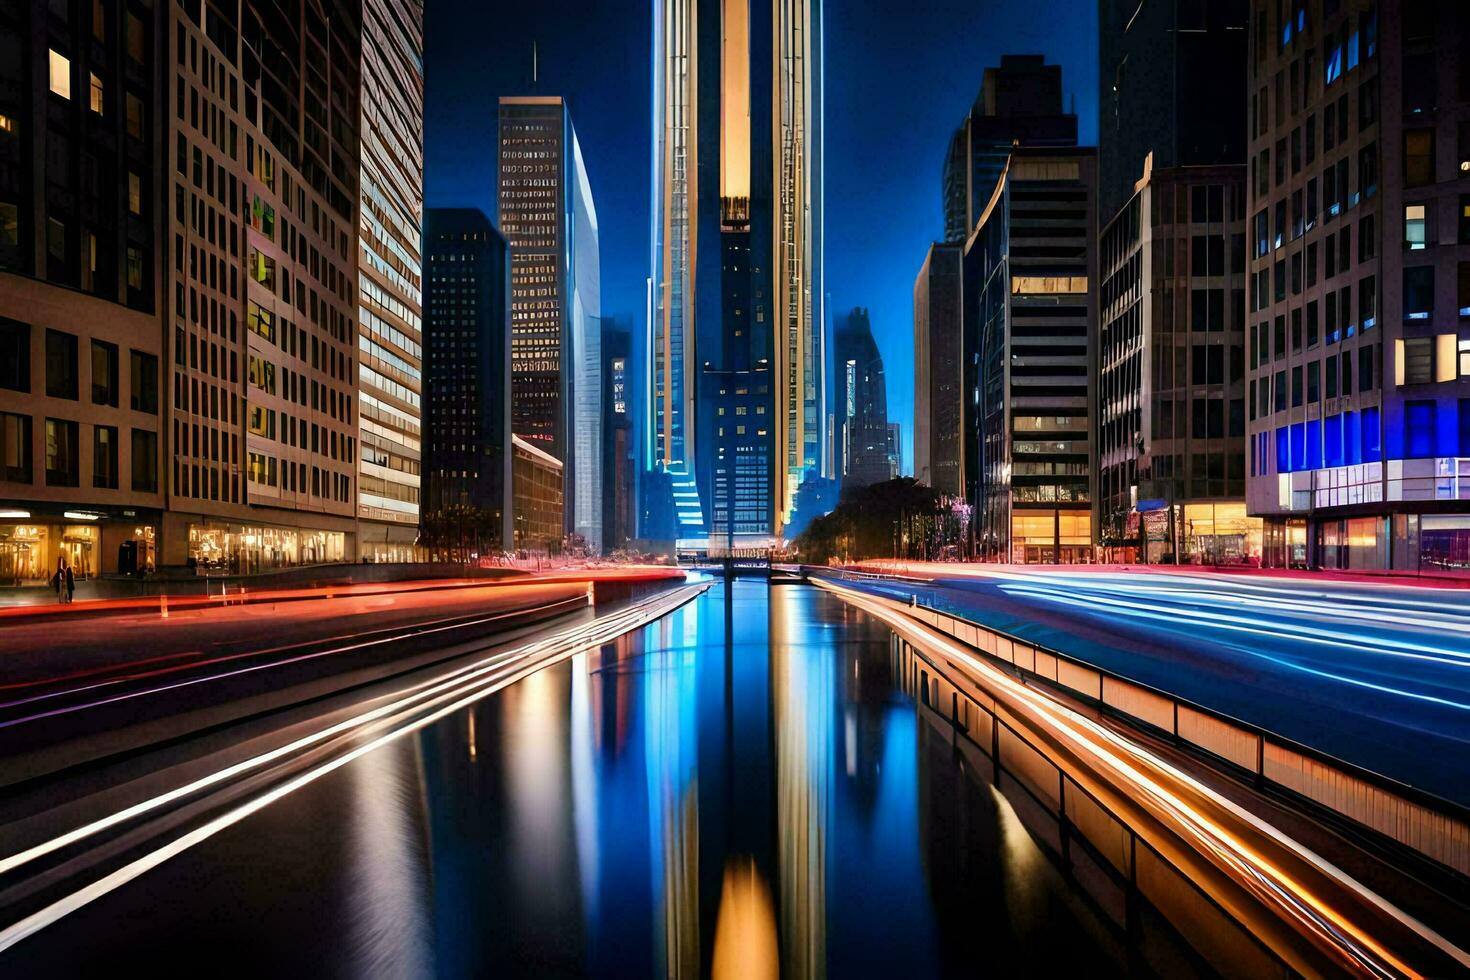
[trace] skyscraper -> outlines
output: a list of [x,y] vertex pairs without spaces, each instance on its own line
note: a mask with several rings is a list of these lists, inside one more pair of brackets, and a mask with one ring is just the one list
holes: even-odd
[[964,416],[962,395],[963,335],[962,278],[963,245],[932,244],[914,285],[914,478],[944,494],[957,497],[963,494],[964,476],[962,422]]
[[422,323],[421,216],[423,208],[423,149],[422,0],[365,0],[363,33],[362,164],[358,254],[360,282],[359,336],[359,393],[360,468],[359,481],[360,555],[379,561],[412,559],[419,522],[422,445]]
[[[63,556],[81,577],[152,565],[165,499],[160,474],[165,430],[159,371],[164,352],[159,310],[163,288],[166,144],[166,46],[164,5],[64,4],[22,0],[0,11],[0,35],[7,40],[0,62],[0,585],[44,583]],[[235,210],[222,200],[220,217]]]
[[964,252],[965,477],[967,498],[975,508],[975,550],[980,557],[1019,562],[1074,562],[1091,560],[1094,518],[1091,448],[1095,391],[1093,365],[1096,324],[1096,152],[1090,148],[1013,149],[994,194]]
[[604,362],[603,393],[603,547],[608,551],[628,547],[636,534],[635,522],[636,466],[634,439],[636,434],[633,421],[635,372],[632,357],[632,337],[627,328],[611,320],[603,320],[602,351]]
[[161,562],[174,566],[189,560],[246,572],[290,564],[353,560],[356,556],[359,421],[355,396],[360,380],[384,387],[394,383],[359,356],[358,197],[360,176],[362,8],[310,0],[290,9],[253,0],[225,0],[204,5],[170,5],[167,29],[171,142],[167,191],[170,288],[165,315],[170,415],[169,512],[165,515]]
[[[745,494],[754,493],[764,480],[767,499],[753,509],[741,503],[753,536],[776,537],[790,517],[796,489],[807,473],[832,474],[826,419],[827,358],[822,280],[822,20],[818,1],[674,0],[654,8],[652,246],[649,292],[648,465],[666,473],[681,537],[716,536],[730,531],[705,520],[713,514],[716,472],[723,464],[746,469]],[[756,474],[735,458],[769,458],[770,474]],[[719,409],[750,412],[745,422],[719,423]]]
[[984,70],[981,89],[971,110],[955,132],[946,154],[942,183],[946,242],[963,242],[970,236],[987,206],[1013,146],[1040,147],[1073,146],[1077,141],[1076,114],[1063,112],[1061,67],[1046,64],[1042,55],[1002,55],[1001,64]]
[[1099,192],[1101,231],[1095,456],[1100,543],[1146,559],[1239,561],[1260,554],[1260,520],[1247,517],[1244,498],[1245,166],[1247,0],[1128,7],[1110,0],[1101,4]]
[[499,204],[501,227],[511,252],[512,431],[564,463],[565,530],[584,535],[593,551],[601,550],[601,453],[600,258],[596,213],[578,140],[564,99],[550,95],[500,98]]
[[1099,213],[1103,225],[1132,197],[1151,153],[1153,173],[1181,166],[1244,163],[1245,157],[1247,95],[1244,80],[1247,52],[1249,0],[1213,0],[1138,4],[1129,0],[1099,0]]
[[1470,181],[1469,13],[1463,3],[1306,2],[1283,6],[1257,1],[1251,6],[1248,245],[1250,277],[1246,502],[1264,521],[1266,564],[1409,570],[1464,570],[1470,547],[1470,382]]
[[868,310],[854,307],[836,333],[834,350],[843,398],[839,407],[839,429],[840,479],[843,487],[859,487],[885,481],[891,477],[890,469],[886,387],[882,358],[873,337]]
[[425,537],[431,546],[445,546],[447,534],[456,542],[461,529],[444,524],[468,509],[483,518],[478,542],[488,550],[513,548],[511,409],[511,338],[509,324],[510,261],[505,241],[482,212],[473,208],[431,208],[424,213],[425,279],[425,335],[427,380],[424,525]]

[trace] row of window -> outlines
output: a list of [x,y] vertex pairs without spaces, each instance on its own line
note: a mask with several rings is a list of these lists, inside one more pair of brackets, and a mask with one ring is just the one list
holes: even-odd
[[[52,487],[79,487],[81,482],[82,464],[80,449],[81,423],[69,419],[45,418],[44,423],[44,483]],[[28,415],[0,412],[0,480],[25,484],[33,484],[33,419]],[[122,430],[115,426],[92,425],[91,475],[93,488],[117,490],[121,484],[119,448]],[[156,431],[133,428],[130,432],[131,468],[128,482],[134,492],[157,493],[158,444]]]
[[[76,335],[48,328],[44,335],[45,395],[54,398],[80,401],[80,340]],[[0,317],[0,388],[26,393],[31,393],[31,324]],[[89,344],[90,379],[90,400],[92,404],[115,408],[122,404],[121,381],[121,351],[117,345],[92,338]],[[158,413],[158,359],[156,355],[129,349],[128,375],[129,383],[128,405],[132,410],[154,415]]]

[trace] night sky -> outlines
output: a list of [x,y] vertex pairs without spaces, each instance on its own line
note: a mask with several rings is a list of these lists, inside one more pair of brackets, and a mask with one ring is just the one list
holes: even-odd
[[[890,420],[903,423],[906,473],[912,466],[912,285],[929,242],[941,235],[940,174],[949,137],[975,97],[984,67],[997,64],[1002,53],[1041,53],[1062,66],[1065,92],[1075,100],[1082,143],[1096,143],[1096,3],[1088,0],[828,0],[826,13],[827,277],[830,316],[841,318],[854,306],[868,307],[887,373]],[[500,95],[558,94],[568,98],[592,186],[602,241],[602,314],[626,320],[642,338],[648,273],[650,104],[650,0],[426,0],[426,197],[428,206],[474,205],[496,218],[496,110]],[[540,83],[532,90],[532,41],[539,51]]]

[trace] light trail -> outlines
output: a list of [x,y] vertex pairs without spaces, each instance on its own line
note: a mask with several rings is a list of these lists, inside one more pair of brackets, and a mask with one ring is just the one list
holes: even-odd
[[551,664],[603,644],[668,614],[710,587],[706,584],[692,585],[512,650],[496,654],[440,677],[405,688],[396,699],[287,744],[232,765],[0,859],[0,874],[5,874],[38,859],[186,797],[356,729],[389,729],[371,740],[298,775],[14,923],[0,931],[0,952],[262,809],[357,758],[458,711]]
[[[948,637],[919,625],[866,594],[818,579],[816,584],[880,619],[910,642],[963,663],[1009,713],[1024,709],[1018,720],[1045,731],[1071,747],[1078,757],[1112,772],[1111,788],[1126,799],[1152,802],[1155,816],[1185,835],[1201,854],[1211,856],[1219,866],[1285,921],[1294,923],[1319,945],[1374,976],[1419,976],[1414,970],[1306,884],[1241,837],[1242,830],[1324,876],[1357,900],[1383,913],[1469,970],[1470,954],[1362,885],[1321,857],[1148,750],[997,669]],[[1210,808],[1242,826],[1233,831],[1183,798],[1180,790],[1196,795]]]

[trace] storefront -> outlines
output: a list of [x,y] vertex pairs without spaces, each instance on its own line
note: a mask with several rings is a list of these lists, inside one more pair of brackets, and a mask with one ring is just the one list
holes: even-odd
[[190,525],[188,532],[188,565],[201,573],[248,574],[302,565],[344,562],[347,554],[347,536],[344,532],[241,524],[230,522],[211,522]]
[[1262,519],[1248,516],[1244,501],[1213,503],[1187,503],[1182,506],[1182,524],[1185,560],[1191,563],[1215,565],[1260,564],[1264,539]]
[[1264,520],[1263,530],[1262,563],[1264,567],[1304,569],[1308,567],[1307,540],[1307,524],[1305,519],[1297,518]]
[[1091,563],[1093,559],[1091,515],[1088,511],[1047,510],[1014,510],[1011,519],[1011,561],[1018,563]]
[[103,514],[81,511],[69,512],[58,521],[27,512],[7,511],[8,517],[0,517],[0,587],[47,585],[62,562],[70,567],[76,580],[84,580],[106,574],[132,574],[140,570],[152,571],[156,560],[156,528],[154,524],[125,519],[109,519]]

